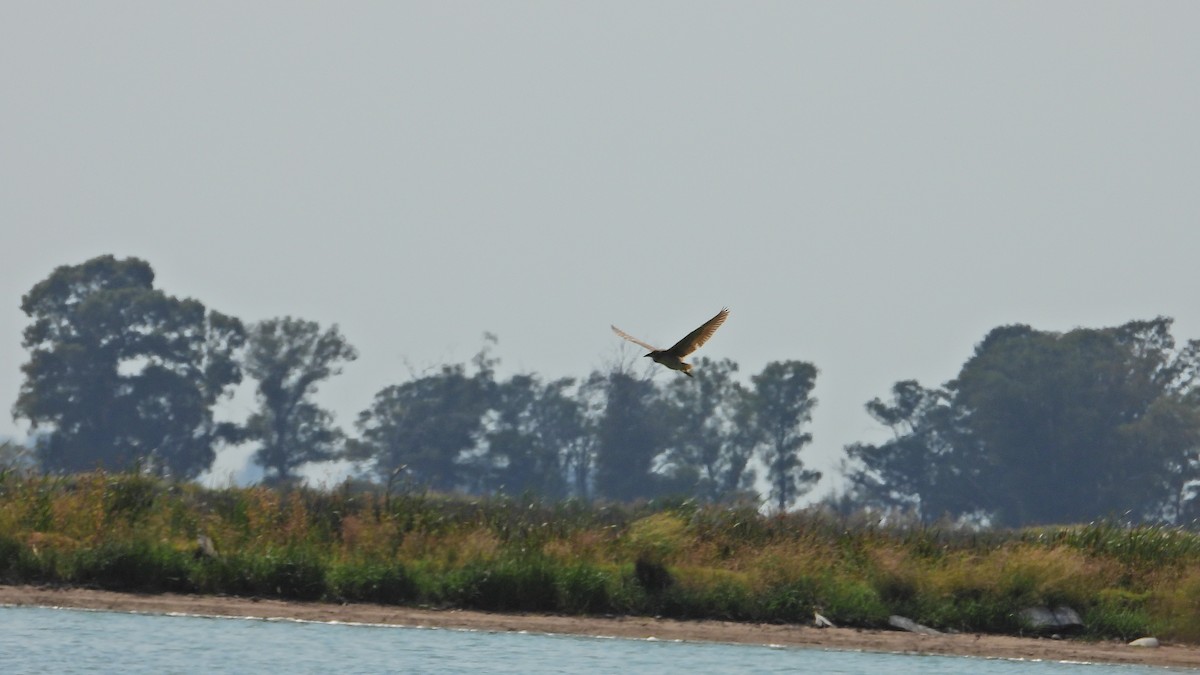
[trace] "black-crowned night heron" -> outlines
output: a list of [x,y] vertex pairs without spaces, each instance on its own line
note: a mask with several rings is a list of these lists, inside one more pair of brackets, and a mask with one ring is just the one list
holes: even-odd
[[665,350],[661,350],[628,334],[614,326],[610,327],[619,336],[651,351],[645,356],[668,368],[679,371],[691,377],[692,365],[681,360],[695,351],[708,341],[729,315],[729,309],[722,309],[718,314],[690,333],[670,348]]

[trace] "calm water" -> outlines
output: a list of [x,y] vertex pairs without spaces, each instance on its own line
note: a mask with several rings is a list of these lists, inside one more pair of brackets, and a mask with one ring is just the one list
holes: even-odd
[[799,672],[919,675],[943,673],[1065,675],[1132,675],[1136,673],[1170,673],[1169,669],[822,651],[803,649],[446,630],[264,620],[145,615],[56,609],[0,607],[0,674],[96,672],[127,673],[579,673],[792,673]]

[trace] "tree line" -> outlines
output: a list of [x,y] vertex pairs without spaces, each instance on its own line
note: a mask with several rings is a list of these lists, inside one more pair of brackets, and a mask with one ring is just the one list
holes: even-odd
[[912,380],[895,383],[889,400],[875,399],[866,404],[870,415],[893,431],[893,438],[881,444],[855,444],[848,447],[850,491],[846,502],[887,507],[910,506],[928,514],[974,515],[1004,525],[1084,522],[1103,517],[1117,517],[1136,522],[1188,522],[1197,518],[1197,487],[1200,476],[1200,390],[1195,386],[1200,369],[1200,341],[1193,340],[1178,348],[1170,332],[1172,319],[1162,317],[1101,329],[1080,328],[1064,333],[1038,331],[1023,325],[997,327],[987,334],[953,380],[940,387],[927,388]]
[[[821,476],[805,467],[798,454],[812,437],[803,430],[811,418],[816,368],[802,361],[773,362],[742,385],[733,361],[700,361],[708,376],[693,387],[682,381],[662,386],[620,364],[584,378],[547,381],[532,373],[500,378],[487,345],[469,364],[454,364],[381,389],[355,422],[355,436],[335,427],[332,414],[315,403],[316,389],[358,355],[338,329],[287,316],[249,324],[209,309],[196,300],[175,298],[154,287],[154,271],[144,260],[106,255],[72,266],[60,266],[23,296],[21,308],[30,320],[22,341],[29,354],[13,414],[32,423],[38,467],[51,472],[138,468],[165,476],[191,480],[210,468],[221,445],[254,443],[253,459],[270,483],[290,483],[306,463],[353,459],[367,478],[391,484],[397,481],[438,490],[486,494],[536,492],[549,496],[633,500],[684,494],[712,502],[752,495],[756,466],[763,465],[771,487],[767,496],[780,511],[794,504]],[[255,381],[256,409],[242,422],[215,422],[213,406],[245,378]]]
[[[821,477],[801,460],[814,408],[817,367],[800,360],[771,362],[743,383],[733,360],[698,359],[697,376],[659,383],[621,363],[580,378],[546,380],[531,372],[499,378],[489,344],[468,363],[446,365],[379,390],[347,434],[315,400],[318,387],[359,355],[339,329],[288,316],[249,323],[155,289],[153,268],[142,259],[101,256],[77,265],[59,267],[21,298],[29,322],[22,339],[29,356],[13,413],[34,429],[32,461],[44,472],[138,469],[180,479],[193,479],[210,468],[221,445],[252,443],[266,483],[290,484],[307,463],[352,459],[365,480],[476,494],[507,493],[626,501],[674,495],[705,501],[762,500],[778,512],[793,506]],[[840,510],[904,511],[926,520],[946,517],[1007,526],[1084,521],[1114,515],[1147,522],[1181,522],[1194,517],[1200,434],[1200,402],[1195,384],[1200,367],[1200,342],[1175,346],[1169,318],[1109,328],[1044,333],[1022,325],[998,327],[985,336],[954,380],[930,389],[914,381],[897,382],[888,397],[866,402],[867,413],[894,433],[886,443],[848,445],[842,469],[848,487],[826,504]],[[215,421],[214,406],[246,377],[255,382],[256,408],[244,421]]]

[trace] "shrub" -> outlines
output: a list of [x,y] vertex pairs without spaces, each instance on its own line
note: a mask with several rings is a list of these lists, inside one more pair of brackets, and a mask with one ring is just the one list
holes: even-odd
[[612,607],[609,589],[612,582],[612,573],[596,565],[585,562],[560,566],[556,581],[557,605],[558,610],[575,614],[595,614],[610,611]]
[[164,591],[187,592],[194,590],[191,571],[193,561],[190,554],[180,552],[172,547],[135,540],[130,542],[108,541],[95,548],[78,550],[61,564],[66,568],[62,581],[97,586],[109,589],[133,591]]
[[1081,615],[1088,634],[1097,637],[1117,637],[1123,640],[1131,640],[1151,633],[1151,623],[1147,608],[1150,594],[1133,592],[1117,589],[1104,589],[1097,593],[1095,599]]
[[417,598],[417,587],[411,576],[401,563],[393,563],[365,562],[363,563],[343,563],[331,567],[328,576],[328,591],[330,595],[348,601],[369,602],[387,604],[400,604]]

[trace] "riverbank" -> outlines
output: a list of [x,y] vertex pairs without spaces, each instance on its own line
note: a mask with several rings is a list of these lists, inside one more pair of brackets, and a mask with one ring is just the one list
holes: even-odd
[[0,605],[57,607],[144,613],[266,618],[469,630],[605,636],[639,639],[675,640],[774,645],[806,648],[970,656],[990,658],[1153,665],[1200,669],[1200,647],[1167,643],[1157,648],[1135,648],[1120,642],[1040,639],[995,635],[958,634],[933,636],[902,632],[719,621],[684,621],[638,617],[589,617],[534,614],[505,614],[457,610],[436,610],[360,603],[342,604],[179,594],[131,594],[87,589],[28,586],[0,586]]

